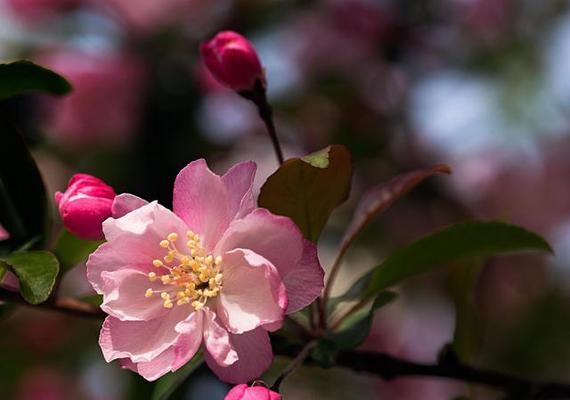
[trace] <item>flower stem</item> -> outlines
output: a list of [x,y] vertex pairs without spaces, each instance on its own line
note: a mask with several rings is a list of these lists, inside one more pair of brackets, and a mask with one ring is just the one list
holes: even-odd
[[293,360],[283,371],[278,377],[275,381],[271,388],[271,390],[278,392],[281,384],[287,377],[299,367],[301,366],[311,351],[317,344],[319,340],[313,340],[308,342],[302,350],[298,354]]
[[265,84],[262,80],[258,79],[253,89],[245,91],[237,92],[243,97],[253,102],[256,106],[261,119],[264,123],[272,143],[279,165],[283,164],[284,160],[282,149],[278,138],[274,122],[272,108],[268,101]]

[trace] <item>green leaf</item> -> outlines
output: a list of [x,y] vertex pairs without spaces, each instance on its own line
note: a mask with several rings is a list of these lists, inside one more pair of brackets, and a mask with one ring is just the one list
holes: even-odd
[[424,273],[453,261],[465,260],[475,257],[484,257],[508,253],[531,251],[547,252],[552,253],[552,249],[544,239],[538,235],[518,226],[497,222],[467,222],[448,227],[426,236],[392,254],[379,266],[374,269],[370,277],[364,296],[370,298],[390,287],[408,278]]
[[320,151],[304,157],[289,159],[272,175],[268,179],[262,187],[259,198],[259,206],[265,208],[276,214],[289,217],[298,225],[305,237],[313,242],[317,241],[330,215],[334,209],[346,200],[350,192],[352,169],[350,153],[343,145],[332,145]]
[[166,375],[156,382],[152,396],[152,400],[167,400],[176,390],[179,386],[183,384],[186,380],[203,362],[203,356],[199,353],[194,356],[187,364],[175,372]]
[[10,234],[10,239],[0,243],[2,247],[12,250],[16,249],[33,239],[42,238],[47,229],[48,215],[48,206],[46,193],[43,181],[36,164],[21,137],[14,127],[4,121],[0,121],[0,223]]
[[38,304],[47,300],[53,289],[59,270],[59,263],[57,259],[53,254],[43,251],[15,253],[2,259],[5,263],[9,265],[19,279],[21,289],[21,293],[24,299],[31,304]]
[[456,315],[453,345],[454,351],[462,362],[467,363],[471,363],[479,345],[480,335],[480,331],[479,320],[473,297],[474,289],[483,266],[480,260],[472,260],[461,264],[452,269],[449,277],[451,294],[454,302]]
[[104,296],[95,294],[93,295],[86,296],[81,298],[81,301],[91,304],[98,307],[103,303],[103,297]]
[[81,239],[73,235],[66,231],[64,231],[61,235],[57,243],[55,253],[61,264],[62,272],[65,272],[84,260],[93,252],[94,252],[103,241],[90,241]]
[[364,194],[355,210],[353,218],[345,232],[340,245],[340,255],[344,253],[362,230],[376,217],[381,213],[385,211],[395,202],[426,179],[437,174],[451,174],[451,168],[445,164],[439,164],[431,167],[412,171],[395,177],[388,181],[370,189]]
[[380,308],[388,304],[397,298],[397,293],[389,291],[383,291],[375,299],[371,307],[367,310],[362,310],[349,316],[340,327],[338,332],[332,335],[330,339],[336,343],[339,349],[351,349],[356,347],[363,343],[369,334],[375,312]]
[[53,71],[26,60],[22,60],[6,64],[0,64],[0,100],[31,92],[41,92],[54,95],[63,95],[69,93],[72,88],[67,80]]

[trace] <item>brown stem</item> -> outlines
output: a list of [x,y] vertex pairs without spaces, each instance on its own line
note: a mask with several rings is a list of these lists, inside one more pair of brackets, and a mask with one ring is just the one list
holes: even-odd
[[14,303],[29,307],[54,311],[74,316],[81,317],[103,319],[106,315],[100,308],[85,302],[76,299],[68,298],[54,298],[40,304],[35,305],[27,303],[19,293],[4,288],[0,288],[0,301],[2,301]]
[[284,158],[276,130],[273,117],[273,110],[267,99],[265,83],[261,80],[259,78],[251,90],[237,92],[243,97],[253,102],[256,106],[260,117],[264,123],[272,143],[277,158],[280,165],[284,163]]
[[[402,377],[437,378],[455,380],[495,388],[507,394],[511,399],[528,400],[570,399],[570,384],[559,382],[542,381],[524,378],[505,373],[475,367],[463,364],[456,357],[442,357],[438,364],[423,364],[401,359],[385,353],[381,353],[357,351],[342,351],[337,356],[335,365],[341,367],[378,376],[385,380],[390,380]],[[292,357],[296,356],[300,350],[288,348],[285,353],[282,349],[279,354]]]
[[323,322],[325,330],[328,324],[327,317],[327,307],[330,296],[334,282],[339,271],[342,260],[347,248],[342,248],[339,252],[330,270],[326,283],[322,297],[322,301],[320,301],[319,305],[320,309],[320,313],[323,317],[324,323]]

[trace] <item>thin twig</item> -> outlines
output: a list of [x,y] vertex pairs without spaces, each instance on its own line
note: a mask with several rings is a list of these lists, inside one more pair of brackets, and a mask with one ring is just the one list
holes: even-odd
[[43,303],[35,305],[27,303],[19,293],[4,288],[0,288],[0,301],[14,303],[29,307],[59,312],[65,314],[80,317],[103,319],[106,315],[100,308],[88,303],[76,299],[68,298],[58,298],[50,299]]
[[335,331],[350,315],[357,311],[361,308],[365,306],[371,300],[368,298],[362,298],[358,303],[353,306],[333,323],[330,330]]
[[346,252],[347,247],[343,247],[337,255],[331,268],[327,279],[322,297],[322,301],[320,301],[319,306],[319,311],[323,319],[324,323],[325,330],[328,324],[327,317],[327,309],[328,303],[334,282],[338,274],[343,257]]
[[283,371],[278,377],[275,381],[271,388],[271,390],[278,392],[281,384],[287,377],[299,367],[301,366],[310,353],[313,348],[318,344],[318,340],[313,340],[306,344],[305,346],[287,367]]
[[282,151],[275,127],[272,108],[267,98],[266,88],[265,84],[262,80],[258,79],[254,87],[250,90],[237,92],[243,97],[251,101],[256,105],[259,115],[265,126],[270,138],[280,166],[284,161],[284,159]]

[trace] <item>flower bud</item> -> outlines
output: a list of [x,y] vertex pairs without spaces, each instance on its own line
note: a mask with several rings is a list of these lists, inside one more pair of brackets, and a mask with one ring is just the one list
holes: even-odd
[[0,226],[0,241],[6,240],[10,238],[9,232],[1,225]]
[[202,44],[201,51],[204,63],[214,77],[222,84],[236,91],[243,91],[252,89],[258,79],[264,80],[264,72],[256,51],[251,43],[244,37],[236,32],[228,31],[218,33],[213,39]]
[[105,182],[93,176],[85,174],[76,174],[69,181],[67,190],[63,193],[59,192],[55,193],[55,199],[58,206],[60,215],[66,228],[72,233],[83,239],[90,240],[98,240],[103,238],[102,222],[112,215],[112,207],[113,201],[116,195],[112,187],[108,186]]
[[225,400],[281,400],[280,394],[270,390],[264,386],[255,386],[249,387],[244,384],[240,384],[231,389],[231,391],[226,395]]

